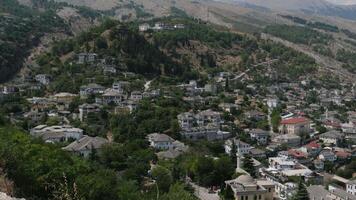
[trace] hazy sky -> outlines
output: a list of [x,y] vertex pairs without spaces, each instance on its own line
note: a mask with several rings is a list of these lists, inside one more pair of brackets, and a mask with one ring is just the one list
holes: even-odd
[[327,0],[327,1],[337,4],[342,4],[347,5],[352,4],[356,4],[356,0]]

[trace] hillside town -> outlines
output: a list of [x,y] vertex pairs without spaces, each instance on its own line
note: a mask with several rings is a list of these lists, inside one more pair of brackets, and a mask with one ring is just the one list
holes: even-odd
[[[32,139],[52,148],[57,147],[60,151],[98,166],[104,165],[113,170],[118,177],[133,177],[142,182],[142,191],[149,191],[156,187],[168,193],[174,178],[191,189],[196,198],[204,200],[226,199],[249,200],[300,200],[356,200],[356,84],[351,85],[341,81],[336,87],[331,87],[311,78],[308,74],[292,80],[284,78],[274,82],[262,81],[268,77],[276,77],[276,72],[268,69],[274,60],[267,58],[263,62],[250,65],[251,70],[240,72],[224,70],[212,70],[202,76],[186,79],[158,77],[137,73],[133,70],[129,71],[122,58],[116,57],[105,51],[90,51],[72,52],[65,65],[81,80],[56,82],[67,75],[51,65],[51,74],[42,69],[23,77],[24,82],[20,84],[3,84],[0,88],[0,99],[7,113],[8,122],[19,127]],[[142,37],[156,33],[181,31],[187,28],[185,24],[156,22],[153,26],[147,23],[141,24],[136,28]],[[256,78],[262,70],[264,73],[261,81]],[[159,180],[163,176],[169,176],[168,180]],[[128,30],[121,28],[120,33]],[[68,88],[61,87],[68,83]]]

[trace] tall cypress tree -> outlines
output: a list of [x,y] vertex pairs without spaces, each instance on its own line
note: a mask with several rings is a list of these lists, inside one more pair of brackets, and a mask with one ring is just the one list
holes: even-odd
[[242,168],[249,173],[252,177],[256,178],[256,169],[255,169],[253,161],[251,155],[247,154],[245,155],[244,156],[244,157],[242,161],[243,162],[242,164]]
[[297,192],[294,197],[293,200],[310,200],[308,193],[308,192],[305,185],[301,179],[298,185],[298,189]]

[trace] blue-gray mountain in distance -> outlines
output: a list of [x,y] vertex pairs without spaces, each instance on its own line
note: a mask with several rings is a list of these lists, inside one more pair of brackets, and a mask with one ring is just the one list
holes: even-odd
[[356,0],[297,0],[228,0],[233,1],[243,6],[248,7],[255,7],[264,8],[272,10],[283,11],[301,11],[308,14],[317,14],[329,16],[334,16],[352,20],[356,20]]

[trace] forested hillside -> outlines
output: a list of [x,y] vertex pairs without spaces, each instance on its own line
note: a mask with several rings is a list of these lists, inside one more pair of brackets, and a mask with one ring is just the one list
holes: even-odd
[[[57,10],[68,5],[62,3],[60,4],[45,0],[43,1],[31,1],[32,7],[19,4],[16,0],[4,0],[0,2],[0,83],[11,79],[14,74],[16,74],[21,67],[24,60],[28,55],[30,50],[38,45],[42,36],[49,33],[61,33],[71,35],[72,32],[68,23],[57,15]],[[79,11],[80,15],[89,19],[93,19],[100,16],[98,12],[82,7],[74,7]]]

